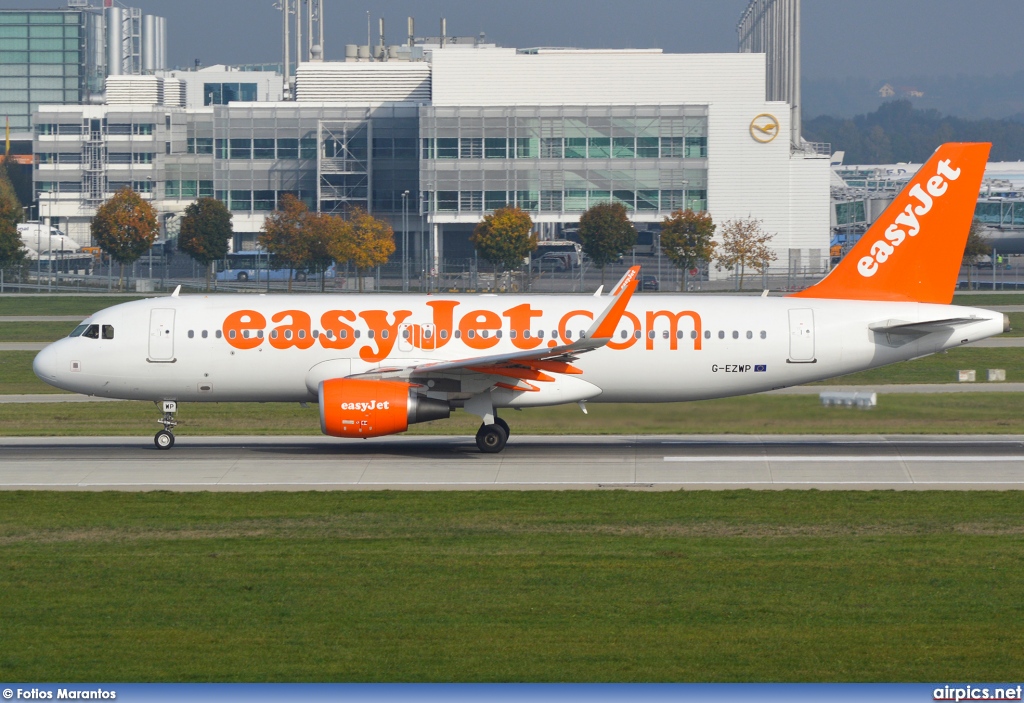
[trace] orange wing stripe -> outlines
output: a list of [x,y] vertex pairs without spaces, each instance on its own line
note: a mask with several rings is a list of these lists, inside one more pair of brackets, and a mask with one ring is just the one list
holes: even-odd
[[478,367],[468,367],[468,370],[484,374],[500,376],[510,378],[550,382],[555,381],[554,377],[537,370],[524,368],[493,366],[482,366]]

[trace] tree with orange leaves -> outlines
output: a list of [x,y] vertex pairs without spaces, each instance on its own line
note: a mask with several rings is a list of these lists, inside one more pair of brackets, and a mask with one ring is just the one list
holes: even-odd
[[[348,260],[356,268],[359,281],[359,290],[363,291],[363,280],[361,271],[384,264],[395,251],[394,234],[392,227],[388,223],[374,217],[360,208],[354,208],[350,213],[348,223],[351,228],[352,236]],[[343,260],[340,255],[336,260]]]
[[121,266],[118,284],[119,289],[122,285],[124,265],[133,263],[148,250],[156,239],[159,230],[155,208],[130,188],[125,187],[100,206],[91,224],[91,234],[96,244]]
[[310,215],[308,208],[302,201],[290,194],[284,194],[279,203],[279,208],[266,217],[262,233],[258,239],[259,245],[275,257],[275,266],[287,267],[290,271],[287,291],[291,293],[294,270],[303,270],[309,255],[307,239],[303,235],[303,229]]

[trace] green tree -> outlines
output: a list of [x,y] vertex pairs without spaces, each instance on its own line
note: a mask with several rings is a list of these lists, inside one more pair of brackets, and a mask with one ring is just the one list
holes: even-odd
[[691,209],[678,209],[663,219],[660,241],[661,249],[673,264],[682,270],[684,275],[684,282],[689,269],[697,268],[706,263],[710,263],[714,257],[716,244],[713,238],[716,228],[708,212],[696,212]]
[[188,206],[182,219],[177,247],[206,269],[206,290],[210,291],[210,263],[225,258],[229,249],[229,243],[233,235],[232,215],[221,201],[211,198],[201,198]]
[[356,269],[359,282],[359,290],[363,291],[363,271],[386,263],[396,249],[393,229],[387,222],[379,220],[360,208],[355,208],[350,212],[349,223],[352,233],[351,256],[348,260]]
[[292,281],[295,270],[302,270],[309,256],[306,239],[303,235],[303,229],[309,216],[309,210],[303,202],[291,194],[285,194],[279,203],[280,209],[273,212],[265,219],[263,230],[258,239],[259,245],[274,257],[277,265],[283,265],[289,269],[288,292],[292,291]]
[[495,210],[492,215],[486,215],[483,220],[476,225],[470,241],[482,257],[502,270],[510,271],[521,267],[525,257],[537,248],[537,235],[532,232],[532,219],[528,213],[517,207],[506,207]]
[[771,262],[777,259],[775,252],[770,248],[770,241],[776,235],[764,231],[760,220],[749,218],[726,221],[721,227],[722,241],[717,248],[716,265],[718,269],[739,270],[738,288],[742,291],[745,272],[748,267],[762,273]]
[[16,226],[23,220],[23,211],[7,172],[6,164],[0,160],[0,269],[7,271],[20,271],[24,266],[27,260],[27,252]]
[[119,263],[121,268],[118,285],[122,287],[124,265],[133,263],[151,247],[158,233],[158,225],[155,209],[130,188],[126,187],[119,191],[99,207],[91,225],[91,233],[95,243],[115,261]]
[[986,256],[990,256],[992,252],[992,247],[988,240],[981,233],[982,224],[975,218],[971,223],[966,242],[962,260],[962,265],[968,268],[968,287],[973,289],[973,268],[981,257]]
[[604,282],[606,265],[615,262],[636,243],[637,233],[635,228],[628,218],[625,206],[620,203],[600,203],[589,208],[580,218],[579,234],[583,250],[595,265],[600,266],[602,286]]

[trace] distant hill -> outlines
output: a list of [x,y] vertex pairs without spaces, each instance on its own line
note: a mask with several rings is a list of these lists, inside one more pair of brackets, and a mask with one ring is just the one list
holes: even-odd
[[845,150],[845,164],[880,164],[902,162],[925,162],[940,143],[952,141],[987,141],[993,144],[990,159],[994,161],[1013,161],[1024,160],[1024,122],[1019,117],[1002,119],[966,119],[943,115],[935,109],[915,109],[909,100],[895,100],[883,103],[876,111],[848,119],[825,116],[816,117],[803,122],[803,137],[809,141],[831,143],[833,151]]
[[890,98],[909,98],[918,109],[934,108],[948,115],[974,119],[992,118],[997,119],[1024,114],[1024,70],[1010,74],[979,76],[891,76],[881,79],[871,79],[858,77],[836,78],[814,78],[804,77],[802,85],[803,112],[805,116],[829,115],[837,117],[848,117],[873,111]]

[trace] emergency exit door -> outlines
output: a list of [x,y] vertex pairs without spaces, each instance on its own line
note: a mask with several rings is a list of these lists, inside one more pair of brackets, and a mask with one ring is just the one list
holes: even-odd
[[813,363],[815,359],[815,347],[813,309],[790,309],[789,314],[790,340],[790,347],[789,362],[794,363]]
[[169,362],[174,361],[174,323],[175,309],[154,309],[151,311],[148,361],[157,362]]

